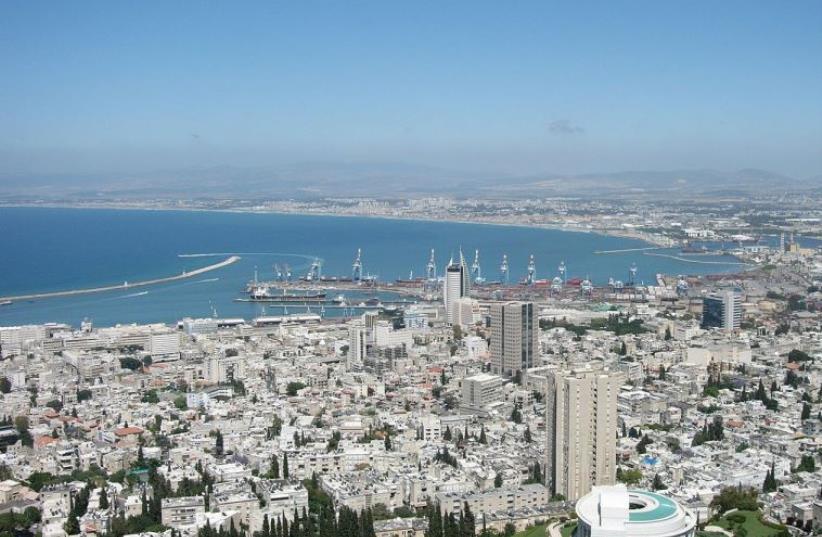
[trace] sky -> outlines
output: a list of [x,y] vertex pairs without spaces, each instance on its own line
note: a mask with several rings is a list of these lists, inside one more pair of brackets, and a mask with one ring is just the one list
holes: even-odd
[[300,162],[376,162],[407,163],[461,170],[532,174],[711,168],[718,169],[762,168],[799,177],[822,175],[822,1],[689,1],[517,2],[271,1],[20,2],[0,1],[0,176],[126,172],[222,165],[258,167]]

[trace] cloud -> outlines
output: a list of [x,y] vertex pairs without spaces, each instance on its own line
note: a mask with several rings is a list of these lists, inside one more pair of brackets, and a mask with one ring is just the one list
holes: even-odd
[[585,132],[585,129],[577,125],[566,119],[557,119],[549,122],[548,127],[550,133],[558,135],[567,135],[580,134]]

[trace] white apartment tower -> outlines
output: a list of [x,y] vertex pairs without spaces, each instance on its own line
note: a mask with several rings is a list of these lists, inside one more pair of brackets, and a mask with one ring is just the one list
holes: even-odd
[[536,359],[539,355],[539,325],[538,312],[534,303],[530,302],[505,302],[491,305],[491,364],[492,372],[499,375],[513,376],[518,372],[534,367]]
[[367,337],[368,331],[362,323],[354,322],[349,327],[349,349],[346,361],[347,368],[350,369],[356,365],[362,365],[366,357],[367,347]]
[[575,501],[589,493],[593,486],[614,485],[616,476],[617,395],[623,382],[621,374],[603,370],[582,369],[555,371],[548,375],[548,386],[546,396],[546,427],[548,436],[547,443],[546,478],[549,489],[555,494],[561,494],[569,501]]

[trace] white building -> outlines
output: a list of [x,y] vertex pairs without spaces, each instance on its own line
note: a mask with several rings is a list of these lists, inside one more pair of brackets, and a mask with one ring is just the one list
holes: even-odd
[[471,377],[464,378],[462,382],[462,402],[463,406],[471,408],[481,408],[488,404],[503,400],[502,385],[502,380],[499,376],[488,374],[479,374]]
[[641,491],[628,491],[624,485],[597,487],[577,502],[576,509],[579,522],[573,537],[693,537],[696,532],[696,515],[668,497],[656,493]]

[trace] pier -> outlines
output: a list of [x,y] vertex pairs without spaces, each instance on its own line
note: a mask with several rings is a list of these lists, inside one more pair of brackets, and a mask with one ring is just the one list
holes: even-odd
[[612,254],[621,253],[636,252],[665,249],[663,247],[655,246],[656,247],[651,247],[629,248],[625,249],[605,250],[599,250],[593,252],[596,254]]
[[125,281],[123,284],[91,288],[80,289],[12,296],[0,297],[0,302],[7,301],[31,300],[88,294],[119,290],[123,290],[176,281],[190,278],[231,265],[241,259],[239,256],[233,255],[223,261],[187,272],[172,276],[129,283]]

